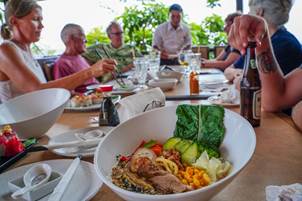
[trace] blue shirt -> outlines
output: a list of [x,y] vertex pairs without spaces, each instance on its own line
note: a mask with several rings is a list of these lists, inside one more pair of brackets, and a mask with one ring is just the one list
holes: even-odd
[[[294,69],[300,66],[302,62],[302,49],[301,45],[294,35],[287,31],[285,27],[281,27],[275,32],[271,38],[274,53],[277,60],[281,69],[285,75],[292,71]],[[243,69],[244,63],[244,56],[242,56],[234,63],[234,67],[237,68]]]

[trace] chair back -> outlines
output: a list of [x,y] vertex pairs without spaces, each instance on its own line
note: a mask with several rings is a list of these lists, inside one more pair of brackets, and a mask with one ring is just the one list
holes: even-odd
[[227,47],[225,46],[215,46],[214,49],[214,56],[215,58]]
[[201,53],[201,57],[205,59],[209,59],[209,54],[210,48],[207,46],[193,46],[192,48],[192,52],[195,53]]
[[54,80],[53,71],[54,64],[56,60],[59,57],[57,56],[51,56],[49,57],[45,57],[37,59],[37,60],[41,67],[45,76],[46,80],[49,81]]

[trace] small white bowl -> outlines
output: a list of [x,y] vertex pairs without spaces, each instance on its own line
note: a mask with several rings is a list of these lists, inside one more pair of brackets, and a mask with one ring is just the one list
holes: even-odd
[[173,89],[176,85],[178,81],[177,80],[177,79],[168,78],[166,79],[153,79],[148,82],[148,86],[153,87],[159,87],[161,90],[166,91]]
[[183,73],[175,71],[165,70],[164,70],[162,71],[157,72],[157,76],[162,79],[169,78],[174,78],[178,80],[179,83],[181,81],[183,77]]
[[[52,171],[49,179],[47,183],[42,184],[33,190],[22,195],[22,198],[28,201],[33,201],[38,200],[47,195],[51,193],[59,182],[62,177],[63,176],[59,173],[54,171]],[[13,192],[14,192],[24,187],[25,185],[23,179],[23,177],[19,177],[19,178],[12,180],[8,182],[9,189]]]
[[39,137],[45,134],[47,131],[55,122],[62,113],[70,97],[70,93],[68,90],[60,88],[53,88],[49,89],[45,89],[32,92],[16,97],[0,105],[0,127],[7,125],[11,125],[14,130],[17,134],[20,139],[27,139],[31,137]]

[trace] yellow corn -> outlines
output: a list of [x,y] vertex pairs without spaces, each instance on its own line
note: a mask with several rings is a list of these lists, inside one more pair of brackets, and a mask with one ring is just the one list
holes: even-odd
[[184,184],[191,186],[192,188],[197,189],[207,185],[211,182],[210,178],[206,172],[202,169],[190,166],[185,167],[185,171],[178,171],[177,175],[181,182]]

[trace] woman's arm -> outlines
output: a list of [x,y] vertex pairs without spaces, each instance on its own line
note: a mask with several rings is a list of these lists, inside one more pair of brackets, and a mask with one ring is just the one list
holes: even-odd
[[225,70],[228,66],[232,65],[238,58],[239,60],[240,55],[238,53],[232,52],[231,52],[225,60],[208,60],[204,62],[202,62],[202,67],[217,68],[222,69],[220,70]]
[[8,77],[14,85],[19,90],[24,93],[40,89],[57,87],[66,89],[71,90],[82,84],[87,80],[93,77],[101,76],[105,73],[113,70],[115,66],[115,61],[111,60],[104,60],[100,61],[93,65],[89,68],[81,71],[69,76],[56,80],[46,83],[41,83],[38,79],[27,67],[22,56],[17,52],[16,48],[9,44],[2,44],[0,48],[0,71]]

